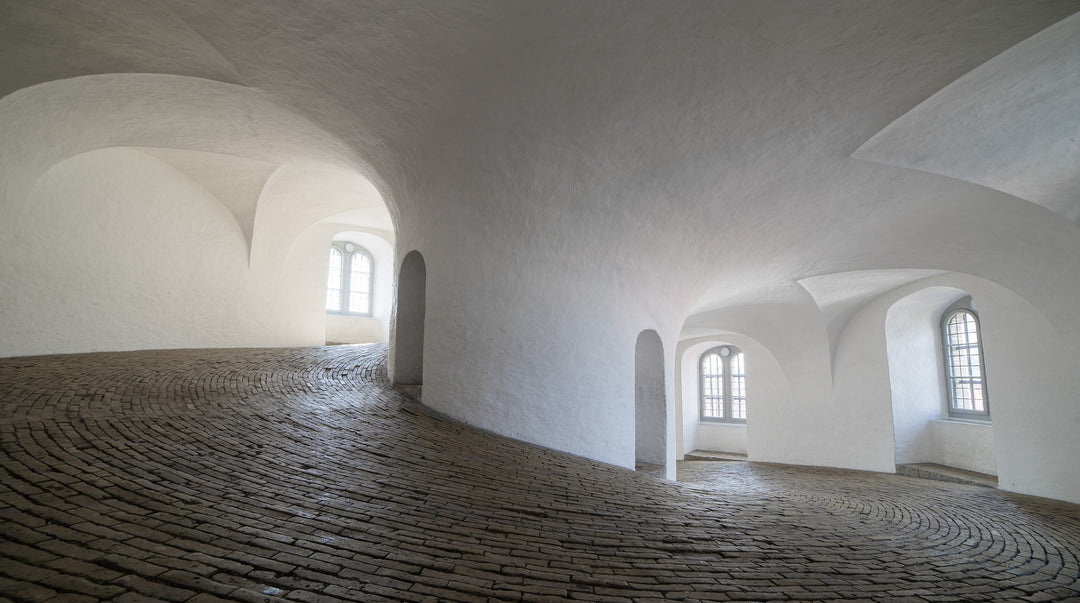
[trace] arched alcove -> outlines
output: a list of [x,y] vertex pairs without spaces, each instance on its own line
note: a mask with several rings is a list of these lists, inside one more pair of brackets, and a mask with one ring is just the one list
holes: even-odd
[[[685,338],[680,341],[676,353],[676,453],[678,459],[695,450],[744,454],[751,458],[772,454],[772,450],[778,445],[775,437],[754,435],[771,433],[792,398],[787,378],[779,362],[770,350],[754,338],[738,333],[717,329],[713,334]],[[701,420],[701,359],[705,352],[723,345],[731,345],[745,353],[747,419],[745,423],[706,422]]]
[[663,344],[658,333],[653,330],[644,330],[638,335],[635,352],[635,460],[638,467],[658,470],[664,467],[666,456],[666,397],[665,393]]
[[891,305],[886,316],[886,332],[896,460],[898,465],[928,462],[997,475],[993,430],[990,423],[950,419],[946,400],[941,328],[942,314],[957,300],[970,297],[967,291],[949,286],[931,286],[905,296]]
[[426,266],[420,251],[412,250],[404,257],[399,273],[395,311],[396,315],[394,328],[392,362],[390,367],[391,379],[394,385],[421,385],[423,380],[424,329],[426,281]]
[[372,260],[369,292],[370,298],[370,309],[367,315],[361,315],[337,312],[328,309],[324,312],[326,324],[326,343],[367,343],[388,341],[390,315],[393,304],[393,270],[394,254],[393,243],[375,234],[350,229],[335,232],[330,247],[337,243],[351,243],[356,251],[367,253]]

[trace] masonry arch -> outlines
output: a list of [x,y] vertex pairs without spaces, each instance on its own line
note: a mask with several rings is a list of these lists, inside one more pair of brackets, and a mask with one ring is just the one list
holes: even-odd
[[416,250],[412,250],[404,257],[399,271],[395,309],[393,340],[390,369],[392,384],[400,386],[420,386],[423,382],[424,325],[426,305],[426,265],[422,254]]
[[647,468],[664,467],[666,462],[667,432],[667,418],[663,343],[659,335],[655,330],[648,329],[643,331],[638,335],[635,348],[635,462],[638,469]]
[[[899,345],[896,336],[906,316],[919,316],[936,327],[941,312],[960,296],[970,295],[974,309],[978,312],[992,416],[992,449],[1000,489],[1072,500],[1077,500],[1076,480],[1080,475],[1080,467],[1075,462],[1076,391],[1080,391],[1080,378],[1076,375],[1074,360],[1080,353],[1074,342],[1062,336],[1062,327],[1049,320],[1044,312],[1017,291],[987,279],[959,273],[950,273],[901,287],[875,302],[878,324],[884,324],[883,335],[887,367],[883,365],[887,420],[897,421],[893,408],[904,408],[903,396],[914,387],[899,372],[914,372],[910,346]],[[910,446],[890,444],[890,455],[901,462],[911,459]],[[941,374],[936,356],[932,364],[923,365],[935,373],[934,383]],[[937,400],[944,400],[944,380],[935,383]],[[888,436],[893,436],[898,427],[889,425]],[[866,381],[865,385],[872,390],[876,386]]]

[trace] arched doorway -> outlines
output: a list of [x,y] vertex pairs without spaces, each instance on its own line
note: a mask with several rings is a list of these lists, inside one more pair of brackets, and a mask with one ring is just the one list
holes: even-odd
[[422,255],[414,249],[404,257],[399,272],[395,310],[394,332],[390,368],[391,382],[397,386],[420,386],[423,381],[423,361],[426,276],[426,266]]
[[666,460],[666,397],[665,393],[663,344],[656,330],[643,330],[637,338],[635,356],[635,465],[640,470],[663,474]]

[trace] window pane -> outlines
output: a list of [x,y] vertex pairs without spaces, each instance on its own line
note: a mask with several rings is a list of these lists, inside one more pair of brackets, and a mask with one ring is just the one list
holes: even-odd
[[973,314],[965,310],[951,315],[946,324],[946,357],[948,373],[948,385],[951,407],[955,410],[973,412],[986,412],[983,384],[982,366],[979,350],[977,322]]
[[732,402],[731,419],[746,420],[746,414],[745,369],[744,366],[744,354],[740,353],[734,356],[731,361],[731,380]]
[[721,357],[717,354],[711,353],[703,357],[701,366],[702,378],[703,416],[710,418],[723,418],[723,365]]
[[326,310],[341,311],[341,288],[343,257],[341,252],[334,248],[330,248],[329,267],[327,286],[327,301]]
[[369,256],[365,253],[357,252],[352,255],[351,260],[349,305],[349,312],[365,314],[370,314],[371,265]]

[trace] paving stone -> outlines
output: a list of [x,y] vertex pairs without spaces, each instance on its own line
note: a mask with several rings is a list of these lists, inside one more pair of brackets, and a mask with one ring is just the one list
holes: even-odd
[[387,385],[384,346],[345,346],[307,349],[195,350],[112,353],[0,359],[0,601],[96,600],[161,601],[505,600],[509,601],[800,600],[946,601],[1006,598],[1035,601],[1080,601],[1080,506],[955,484],[871,473],[729,461],[680,462],[678,483],[516,442],[445,420]]
[[112,585],[103,585],[92,582],[82,577],[58,574],[41,580],[41,583],[59,591],[78,593],[100,599],[115,597],[124,592],[123,588]]

